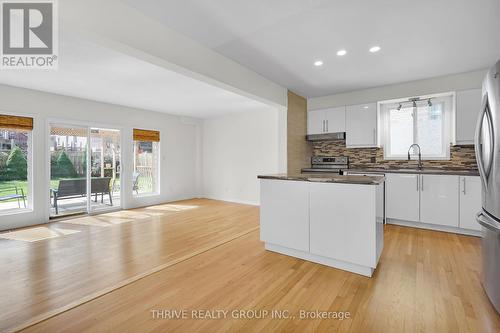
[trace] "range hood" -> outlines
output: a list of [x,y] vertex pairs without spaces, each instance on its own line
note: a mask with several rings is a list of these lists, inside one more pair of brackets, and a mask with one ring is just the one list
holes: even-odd
[[341,140],[345,140],[346,133],[344,132],[335,132],[333,133],[315,134],[311,135],[307,135],[306,138],[307,141],[328,141]]

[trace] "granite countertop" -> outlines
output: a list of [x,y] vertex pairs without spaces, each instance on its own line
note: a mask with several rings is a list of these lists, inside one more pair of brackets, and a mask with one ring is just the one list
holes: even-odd
[[372,185],[377,185],[382,183],[386,180],[384,176],[373,176],[351,175],[346,175],[330,174],[324,173],[320,175],[316,174],[284,174],[262,175],[257,176],[260,179],[273,179],[278,180],[301,181],[317,182],[326,183],[344,183],[349,184]]
[[478,170],[449,169],[431,168],[423,168],[422,170],[410,168],[398,168],[400,169],[392,168],[386,168],[388,169],[380,168],[351,168],[343,170],[347,172],[376,173],[398,173],[421,174],[448,175],[471,176],[479,176]]

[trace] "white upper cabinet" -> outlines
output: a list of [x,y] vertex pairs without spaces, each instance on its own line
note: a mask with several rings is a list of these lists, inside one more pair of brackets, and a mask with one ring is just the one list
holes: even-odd
[[415,174],[402,174],[388,173],[386,176],[386,194],[387,218],[411,221],[419,221],[419,175]]
[[457,91],[456,96],[456,144],[474,144],[474,136],[477,120],[481,105],[482,93],[481,89],[473,89],[469,90]]
[[327,133],[344,132],[346,131],[345,120],[346,110],[344,106],[340,107],[332,108],[325,110],[326,130]]
[[312,111],[308,111],[307,118],[307,134],[310,135],[317,134],[321,134],[325,133],[325,114],[324,110],[316,110]]
[[368,147],[377,147],[377,103],[370,103],[368,104],[364,104],[348,106],[346,108],[346,146],[351,148]]
[[443,225],[447,226],[458,227],[459,213],[458,183],[459,177],[446,175],[420,175],[420,221],[424,223]]
[[460,228],[481,231],[481,227],[476,220],[476,215],[481,209],[481,181],[479,177],[475,176],[468,176],[466,177],[460,177]]
[[343,105],[342,107],[338,107],[319,110],[308,111],[307,124],[307,135],[341,132],[345,132],[345,108]]

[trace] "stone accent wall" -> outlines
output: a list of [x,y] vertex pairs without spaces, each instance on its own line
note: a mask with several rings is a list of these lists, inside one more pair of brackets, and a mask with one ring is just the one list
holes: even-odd
[[287,165],[288,173],[293,174],[300,174],[302,168],[309,167],[310,165],[310,157],[312,154],[312,146],[305,140],[307,129],[307,100],[300,96],[288,90],[287,130]]
[[[319,141],[310,143],[312,146],[314,156],[349,156],[350,168],[395,168],[416,167],[418,161],[396,160],[383,160],[383,148],[346,148],[345,144],[345,140],[340,140],[336,141]],[[438,168],[454,170],[477,170],[474,147],[473,145],[463,145],[459,146],[452,146],[450,153],[451,160],[424,160],[423,163],[424,168]],[[411,157],[416,159],[416,156]]]

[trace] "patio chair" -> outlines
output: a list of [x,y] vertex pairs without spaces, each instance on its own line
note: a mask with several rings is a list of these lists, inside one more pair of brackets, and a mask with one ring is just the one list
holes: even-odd
[[[14,186],[9,188],[0,189],[0,202],[5,201],[16,199],[18,203],[18,207],[21,208],[20,201],[21,198],[23,201],[24,208],[26,208],[26,197],[22,188],[18,188],[17,186]],[[6,193],[8,194],[1,195],[1,193]]]
[[139,187],[138,182],[140,174],[141,173],[135,172],[133,174],[133,191],[135,191],[137,195],[138,193]]

